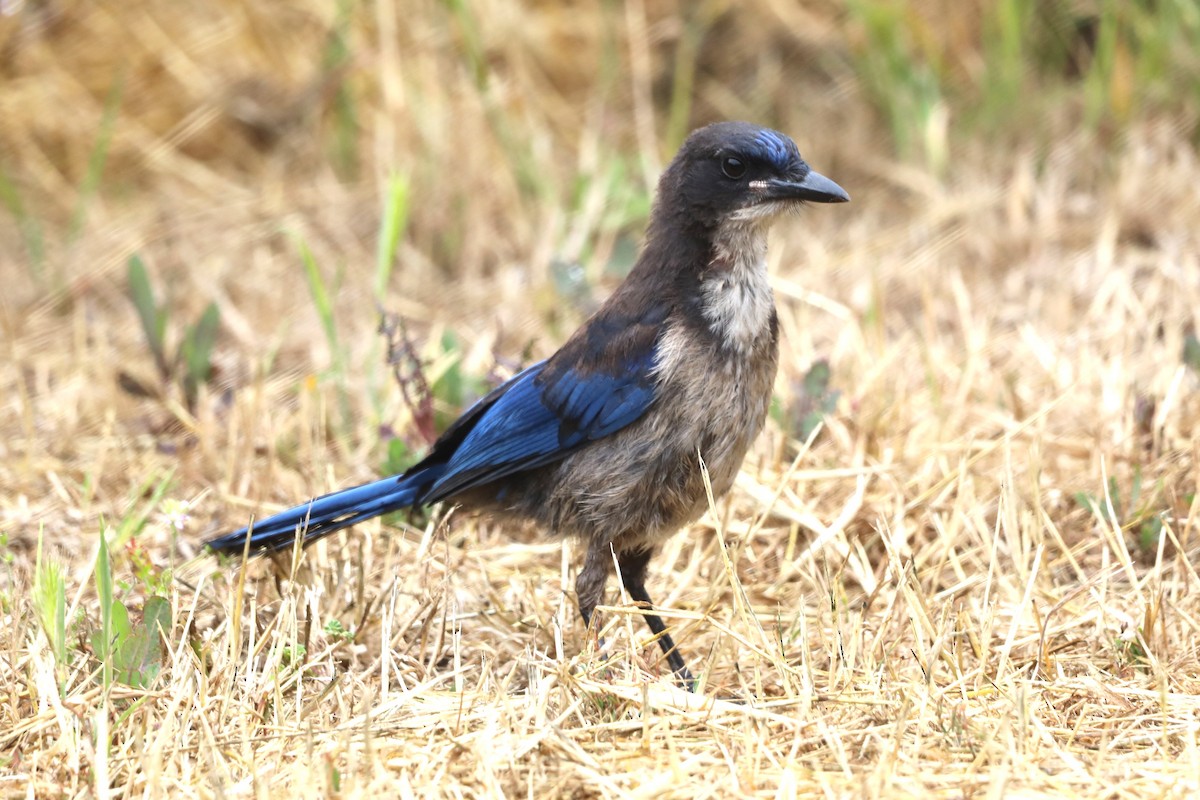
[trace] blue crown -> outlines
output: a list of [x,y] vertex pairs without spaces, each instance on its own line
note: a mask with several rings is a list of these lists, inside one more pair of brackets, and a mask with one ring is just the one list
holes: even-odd
[[778,169],[783,170],[800,158],[798,150],[794,142],[788,137],[776,131],[764,128],[758,131],[754,138],[754,142],[758,149],[758,155],[769,162]]

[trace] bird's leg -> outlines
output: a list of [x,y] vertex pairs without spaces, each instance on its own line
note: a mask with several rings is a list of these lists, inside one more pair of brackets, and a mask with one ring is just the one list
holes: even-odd
[[[644,585],[648,564],[653,551],[651,547],[646,549],[620,552],[617,557],[621,580],[625,589],[634,601],[648,609],[653,609],[653,604]],[[695,682],[681,655],[661,618],[655,614],[649,613],[643,615],[648,626],[654,634],[673,672],[686,689],[694,692]]]
[[612,562],[612,552],[610,543],[593,541],[589,545],[583,568],[578,574],[575,585],[579,610],[586,627],[590,630],[594,611],[603,596]]

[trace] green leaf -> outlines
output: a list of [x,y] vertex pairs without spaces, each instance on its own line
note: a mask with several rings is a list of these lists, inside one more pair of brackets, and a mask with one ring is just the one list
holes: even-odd
[[777,395],[773,393],[768,413],[770,418],[779,425],[786,428],[787,424],[787,417],[783,400]]
[[50,643],[57,665],[64,666],[68,663],[66,641],[66,602],[65,571],[60,563],[48,557],[43,558],[43,531],[39,530],[34,576],[33,598],[36,614]]
[[811,397],[822,397],[828,392],[831,375],[831,369],[827,361],[822,359],[814,363],[803,378],[803,386],[806,393]]
[[[356,178],[360,161],[358,149],[361,129],[354,94],[344,79],[333,83],[334,93],[330,110],[333,127],[333,132],[331,153],[335,166],[344,177],[351,180]],[[338,75],[354,57],[350,41],[352,21],[359,5],[352,0],[339,0],[337,16],[326,40],[327,44],[323,56],[324,75]]]
[[7,169],[0,162],[0,200],[17,222],[24,239],[29,258],[31,271],[36,279],[40,280],[44,277],[45,247],[41,224],[36,216],[28,212],[21,200],[20,191],[16,184],[9,176]]
[[297,238],[297,244],[304,267],[307,281],[312,299],[332,352],[335,358],[340,351],[331,300],[326,284],[312,252],[304,241]]
[[468,401],[484,395],[489,388],[486,381],[480,377],[465,373],[462,366],[463,351],[457,335],[451,330],[446,330],[442,338],[441,345],[443,352],[453,357],[444,371],[433,383],[430,389],[435,402],[435,420],[437,430],[444,430],[457,418]]
[[339,620],[331,619],[324,626],[324,631],[331,639],[343,641],[349,641],[353,640],[354,636],[353,632],[347,629]]
[[146,688],[160,672],[163,653],[162,636],[171,631],[171,611],[169,603],[165,598],[155,596],[147,599],[140,621],[135,625],[131,623],[129,611],[121,601],[115,599],[109,608],[110,632],[106,634],[103,626],[92,634],[91,642],[94,651],[104,667],[104,673],[112,675],[112,680],[137,688]]
[[160,309],[156,303],[145,266],[139,255],[135,254],[128,261],[128,277],[132,299],[138,314],[147,343],[160,373],[164,379],[170,375],[170,366],[166,357],[164,344],[167,321],[167,313],[165,307]]
[[1135,464],[1131,487],[1127,502],[1127,506],[1131,512],[1137,507],[1141,497],[1142,481],[1142,472],[1140,466]]
[[462,354],[457,335],[451,330],[447,329],[443,334],[441,344],[442,351],[455,357],[431,388],[435,399],[456,409],[461,404],[464,390],[464,381],[461,368],[461,358]]
[[117,679],[131,687],[146,688],[160,673],[163,653],[162,641],[163,635],[171,632],[171,608],[167,599],[160,597],[149,597],[145,603],[141,623],[121,641],[116,655]]
[[68,235],[69,241],[73,241],[78,235],[82,227],[90,199],[97,193],[107,157],[124,88],[124,75],[120,75],[114,81],[106,98],[100,123],[96,130],[96,139],[88,159],[87,169],[77,195],[77,204],[71,220]]
[[338,339],[333,307],[329,291],[312,252],[304,241],[297,235],[295,241],[301,256],[312,299],[326,336],[332,359],[332,371],[336,379],[338,403],[342,420],[341,430],[343,434],[352,427],[352,414],[346,380],[346,355],[340,344]]
[[1107,501],[1111,501],[1110,502],[1118,523],[1125,518],[1119,490],[1119,487],[1116,476],[1110,476],[1108,482],[1108,494]]
[[117,638],[119,630],[128,635],[128,615],[123,605],[114,599],[111,563],[106,533],[102,525],[95,569],[95,578],[100,608],[100,629],[91,636],[93,649],[102,666],[102,685],[106,690],[111,687],[113,680],[113,654],[117,646]]
[[1185,365],[1200,375],[1200,340],[1195,333],[1186,336],[1183,350],[1182,359]]
[[796,414],[798,418],[797,433],[800,441],[807,441],[822,422],[826,416],[836,410],[840,392],[830,388],[832,370],[827,360],[822,359],[815,362],[802,379],[800,395],[796,407]]
[[144,623],[151,630],[157,632],[160,627],[163,633],[170,633],[170,602],[164,597],[150,597],[142,611]]
[[381,303],[386,293],[399,242],[406,228],[409,210],[409,182],[407,176],[394,173],[389,179],[387,196],[377,249],[377,258],[375,282],[375,292],[376,300]]
[[102,640],[106,645],[111,642],[112,620],[111,608],[113,603],[112,576],[106,534],[102,526],[99,536],[99,542],[95,570],[95,579],[100,607],[102,630],[104,634]]
[[1101,516],[1103,504],[1087,493],[1081,491],[1075,493],[1074,498],[1077,504],[1094,515]]
[[1163,522],[1161,516],[1154,516],[1142,523],[1138,528],[1138,544],[1139,548],[1142,552],[1151,553],[1157,549],[1162,534]]
[[119,647],[121,643],[128,639],[132,631],[128,610],[122,602],[114,599],[112,606],[112,642],[115,647]]
[[211,357],[220,323],[220,312],[215,302],[210,302],[198,321],[187,330],[180,348],[180,356],[185,367],[184,386],[189,405],[194,404],[199,386],[208,381],[212,374]]
[[[130,498],[127,506],[129,510],[116,528],[113,545],[123,547],[144,528],[151,514],[158,507],[163,498],[173,485],[173,468],[165,473],[150,473],[130,494]],[[140,499],[146,496],[147,492],[151,494],[139,510],[137,506]]]

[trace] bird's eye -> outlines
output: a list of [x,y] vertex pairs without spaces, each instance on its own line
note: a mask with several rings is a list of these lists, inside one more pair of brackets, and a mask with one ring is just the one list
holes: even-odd
[[723,174],[728,178],[736,180],[744,176],[746,169],[745,163],[739,158],[728,156],[723,159],[721,165]]

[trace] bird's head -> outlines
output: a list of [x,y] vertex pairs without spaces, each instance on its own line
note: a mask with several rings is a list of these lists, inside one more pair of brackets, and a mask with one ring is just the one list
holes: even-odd
[[660,184],[658,201],[661,211],[710,229],[727,222],[768,223],[782,213],[796,209],[805,202],[836,203],[849,201],[849,195],[833,181],[812,170],[801,156],[794,141],[780,132],[743,122],[721,122],[693,131],[665,172]]

